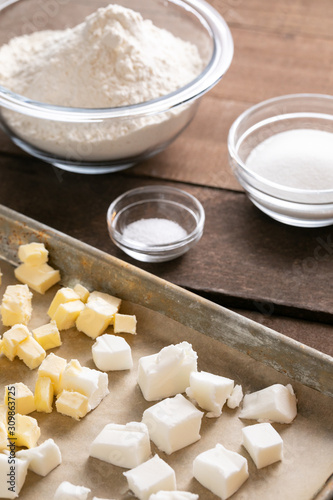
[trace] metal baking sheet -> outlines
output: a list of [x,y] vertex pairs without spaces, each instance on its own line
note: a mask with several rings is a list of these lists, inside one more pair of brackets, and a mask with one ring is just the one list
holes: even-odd
[[[50,251],[50,264],[61,270],[63,286],[80,282],[89,288],[111,293],[124,299],[123,311],[136,314],[138,318],[138,336],[125,338],[131,344],[135,368],[127,373],[117,372],[109,374],[110,395],[79,423],[54,412],[50,415],[36,414],[42,430],[41,442],[52,436],[60,446],[64,463],[44,479],[30,472],[20,497],[29,500],[51,498],[58,484],[64,479],[89,487],[96,497],[124,499],[132,498],[121,469],[89,457],[88,450],[90,443],[107,422],[124,423],[129,420],[139,421],[145,408],[152,405],[144,400],[136,383],[136,368],[139,357],[156,352],[163,346],[185,340],[191,342],[198,354],[198,368],[232,378],[248,393],[278,382],[292,384],[298,397],[298,415],[294,423],[288,426],[274,425],[284,439],[285,453],[283,461],[258,471],[240,442],[241,427],[252,422],[237,419],[238,410],[225,409],[218,419],[203,419],[200,441],[169,456],[152,447],[162,458],[175,468],[178,488],[199,493],[201,499],[209,500],[217,498],[193,479],[191,469],[194,456],[219,442],[248,458],[250,478],[232,498],[239,500],[263,499],[308,500],[316,497],[325,500],[332,498],[332,482],[329,477],[333,470],[333,430],[332,425],[333,403],[333,358],[321,353],[223,308],[128,264],[6,208],[0,206],[0,265],[4,275],[1,296],[7,284],[14,283],[13,265],[17,264],[18,245],[32,241],[43,241]],[[73,329],[62,333],[63,344],[55,353],[68,358],[75,357],[87,366],[94,367],[91,356],[91,339]],[[0,385],[23,380],[33,389],[36,376],[35,371],[30,372],[18,359],[12,363],[0,357]],[[34,313],[30,327],[37,326],[47,321],[46,310],[56,290],[52,289],[43,296],[33,295]]]

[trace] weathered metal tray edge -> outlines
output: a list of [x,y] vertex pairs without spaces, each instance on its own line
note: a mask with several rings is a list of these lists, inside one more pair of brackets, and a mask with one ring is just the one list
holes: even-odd
[[209,301],[88,245],[1,205],[0,206],[0,257],[14,264],[18,264],[17,251],[18,245],[33,241],[40,241],[45,243],[50,252],[50,263],[61,271],[63,284],[68,285],[81,279],[92,288],[98,287],[124,299],[152,309],[217,340],[271,367],[297,381],[326,395],[333,396],[333,358]]

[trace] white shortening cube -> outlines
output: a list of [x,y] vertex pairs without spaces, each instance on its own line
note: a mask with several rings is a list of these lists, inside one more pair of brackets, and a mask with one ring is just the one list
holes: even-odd
[[221,415],[223,406],[233,390],[234,386],[234,381],[228,378],[216,375],[203,371],[199,372],[192,372],[190,376],[190,387],[186,389],[186,394],[191,398],[195,399],[199,406],[203,409],[208,411],[207,417],[217,417]]
[[73,485],[73,484],[67,481],[63,481],[58,487],[54,495],[54,500],[87,500],[88,496],[91,491],[90,489],[82,486]]
[[90,449],[90,456],[94,457],[117,466],[131,469],[136,467],[150,458],[151,451],[149,435],[147,427],[144,423],[134,422],[130,422],[124,425],[111,423],[106,425],[92,443]]
[[279,434],[270,423],[260,423],[242,428],[243,441],[243,445],[249,453],[257,468],[262,468],[276,462],[282,460],[283,454],[283,440]]
[[279,423],[291,423],[295,418],[297,414],[297,400],[291,385],[284,386],[280,384],[275,384],[261,390],[244,396],[243,403],[243,407],[239,415],[239,418],[246,419],[253,419],[271,421]]
[[128,315],[116,313],[114,319],[114,332],[117,333],[125,333],[136,334],[136,327],[137,323],[136,316],[134,315]]
[[143,414],[142,420],[148,427],[150,438],[160,450],[170,454],[195,442],[200,439],[200,430],[203,413],[196,408],[193,404],[180,394],[174,397],[165,399],[145,410]]
[[50,472],[56,467],[61,464],[62,460],[61,453],[59,448],[56,444],[53,439],[48,439],[40,445],[36,447],[25,450],[21,450],[16,453],[17,457],[28,461],[28,469],[41,476],[46,476]]
[[148,401],[154,401],[173,396],[179,393],[183,393],[189,385],[190,375],[192,371],[197,371],[197,355],[188,342],[185,341],[178,344],[165,347],[159,352],[152,355],[141,357],[139,361],[138,378],[138,382],[144,397]]
[[157,455],[137,467],[123,473],[127,479],[129,488],[140,500],[148,500],[151,495],[161,490],[171,491],[176,489],[176,479],[174,470],[164,461]]
[[27,461],[16,457],[12,457],[5,454],[0,453],[0,498],[5,499],[13,499],[18,497],[22,487],[25,481],[27,473],[28,465]]
[[66,366],[62,374],[61,381],[61,386],[62,390],[75,391],[82,394],[88,398],[89,402],[89,411],[95,408],[109,392],[108,387],[108,376],[106,373],[85,367],[81,366],[78,360],[71,360]]
[[126,342],[124,338],[109,334],[105,334],[98,337],[95,343],[92,347],[92,354],[94,362],[98,369],[105,371],[125,370],[133,368],[133,363],[130,345]]
[[157,493],[152,494],[149,498],[149,500],[197,500],[199,499],[199,495],[189,492],[183,491],[177,490],[179,491],[160,491]]
[[201,484],[223,500],[227,499],[237,491],[249,476],[247,460],[238,453],[228,450],[220,444],[217,444],[215,448],[210,449],[200,454],[194,459],[193,466],[193,475]]

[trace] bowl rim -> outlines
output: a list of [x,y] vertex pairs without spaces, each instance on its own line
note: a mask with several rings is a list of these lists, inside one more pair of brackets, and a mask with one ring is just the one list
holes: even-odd
[[[156,99],[128,106],[105,108],[80,108],[52,105],[29,99],[0,85],[0,105],[4,106],[13,111],[21,112],[25,111],[30,116],[51,120],[71,122],[87,122],[100,121],[104,119],[138,116],[163,112],[170,110],[198,98],[210,90],[222,77],[228,69],[232,61],[234,50],[233,39],[229,28],[223,17],[205,0],[167,0],[171,3],[192,13],[211,35],[213,43],[213,52],[210,60],[200,75],[184,86],[175,91]],[[0,4],[0,11],[21,0],[5,0],[4,4]]]
[[[232,124],[229,130],[228,137],[228,148],[229,156],[248,177],[251,178],[265,186],[278,190],[286,194],[309,195],[317,195],[321,193],[326,195],[333,194],[333,188],[329,189],[305,189],[286,186],[267,179],[248,168],[238,154],[238,143],[235,139],[238,128],[248,117],[250,114],[273,104],[281,103],[283,101],[290,101],[302,99],[308,99],[325,101],[329,101],[333,105],[333,96],[328,94],[312,93],[295,93],[274,97],[260,102],[250,107],[240,114]],[[333,122],[333,114],[327,113],[327,114],[316,112],[288,112],[276,116],[274,121],[282,120],[288,117],[304,115],[305,116],[331,117]],[[262,120],[255,123],[257,125],[267,120]],[[308,203],[308,205],[317,205],[320,203]],[[280,197],[269,194],[273,198],[278,198]],[[244,181],[245,186],[250,183]],[[251,128],[246,128],[247,133]]]
[[[141,253],[160,252],[168,252],[185,246],[200,239],[204,229],[205,221],[205,211],[200,201],[194,196],[186,191],[175,187],[162,185],[150,185],[132,189],[125,192],[116,198],[110,205],[107,211],[107,224],[111,238],[116,244],[120,244],[128,249],[137,251]],[[185,237],[166,244],[147,244],[125,239],[122,234],[114,227],[113,222],[115,218],[114,211],[118,203],[133,195],[140,194],[153,194],[153,193],[176,194],[183,196],[192,202],[196,209],[198,214],[196,227]],[[149,197],[141,202],[149,201]]]

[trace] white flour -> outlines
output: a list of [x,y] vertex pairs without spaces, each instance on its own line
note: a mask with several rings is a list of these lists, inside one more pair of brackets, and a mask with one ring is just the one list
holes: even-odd
[[246,165],[249,169],[265,178],[266,179],[279,184],[285,186],[308,190],[315,189],[333,189],[333,134],[329,132],[312,129],[295,129],[276,134],[267,139],[258,145],[250,154],[246,161]]
[[[97,108],[106,108],[134,104],[154,99],[171,92],[191,81],[201,72],[203,64],[197,49],[194,45],[173,36],[170,32],[155,27],[150,20],[144,20],[140,14],[113,4],[98,10],[75,28],[62,31],[42,31],[12,39],[8,44],[0,48],[0,84],[31,99],[46,103],[72,107]],[[148,149],[153,140],[167,141],[172,131],[176,132],[184,126],[188,117],[179,112],[140,118],[129,121],[119,120],[103,124],[69,125],[24,117],[6,112],[10,127],[30,142],[54,153],[79,157],[83,155],[88,159],[108,159],[137,154],[142,148],[142,140]],[[163,121],[176,121],[170,127],[163,127]]]

